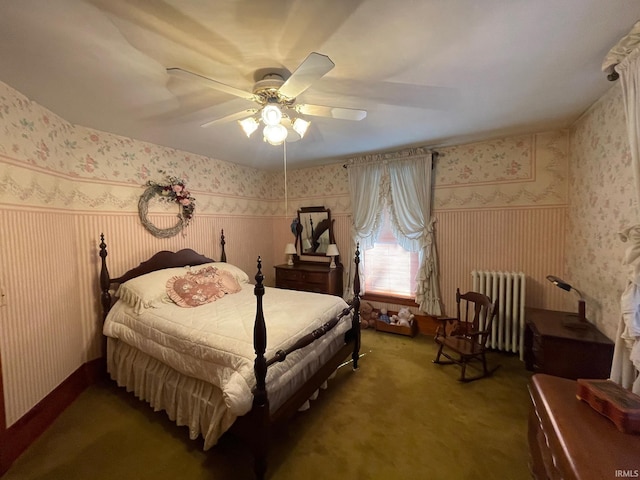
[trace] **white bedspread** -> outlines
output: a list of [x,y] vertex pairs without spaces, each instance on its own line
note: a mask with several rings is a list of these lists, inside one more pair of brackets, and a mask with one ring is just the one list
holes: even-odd
[[[254,365],[253,329],[256,309],[256,299],[253,285],[244,284],[241,292],[227,296],[209,304],[194,308],[183,308],[171,303],[164,303],[154,308],[149,308],[138,314],[122,300],[113,306],[105,322],[103,331],[106,336],[116,338],[163,362],[181,373],[210,383],[222,389],[226,405],[235,416],[243,415],[251,409],[252,399],[251,391],[255,384]],[[339,297],[271,288],[267,287],[263,299],[264,315],[267,328],[267,359],[278,350],[286,347],[339,314],[348,304]],[[291,381],[292,377],[301,374],[308,376],[308,369],[317,367],[318,361],[339,348],[343,334],[352,326],[349,314],[330,332],[321,339],[289,356],[286,362],[275,364],[268,369],[267,388],[270,396]]]

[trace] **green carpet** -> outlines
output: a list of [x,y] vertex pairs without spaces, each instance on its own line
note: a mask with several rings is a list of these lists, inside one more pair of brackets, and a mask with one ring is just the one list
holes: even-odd
[[[458,383],[459,367],[432,365],[436,350],[431,337],[410,338],[364,330],[359,371],[355,372],[348,366],[342,368],[308,411],[299,413],[286,428],[275,433],[268,468],[268,479],[511,479],[529,479],[526,431],[528,404],[527,382],[530,376],[517,356],[494,352],[489,355],[489,363],[502,365],[492,377],[467,384]],[[14,464],[2,480],[22,480],[181,479],[252,479],[251,458],[248,448],[233,436],[225,435],[216,446],[207,452],[201,450],[202,442],[189,440],[186,428],[176,426],[161,412],[157,412],[109,382],[88,388]]]

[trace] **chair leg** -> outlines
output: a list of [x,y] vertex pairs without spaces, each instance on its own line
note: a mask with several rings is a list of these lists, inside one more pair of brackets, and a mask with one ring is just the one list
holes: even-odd
[[461,359],[461,376],[459,380],[463,382],[467,381],[465,376],[467,363],[468,362],[464,359]]
[[434,361],[433,359],[433,363],[440,363],[440,357],[443,349],[443,345],[441,343],[440,346],[438,350],[437,355],[435,359]]

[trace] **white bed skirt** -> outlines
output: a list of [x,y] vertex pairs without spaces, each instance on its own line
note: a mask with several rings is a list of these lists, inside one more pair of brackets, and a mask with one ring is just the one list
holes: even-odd
[[112,379],[140,399],[149,403],[155,411],[165,410],[170,419],[178,425],[188,427],[190,439],[195,440],[202,434],[204,441],[204,451],[215,445],[220,437],[232,424],[236,418],[227,408],[220,389],[206,382],[186,376],[167,366],[159,361],[116,339],[107,338],[107,369]]
[[[219,388],[204,381],[187,376],[175,370],[152,357],[117,339],[107,337],[107,371],[118,386],[123,387],[140,399],[150,404],[154,411],[165,410],[170,420],[181,426],[188,426],[189,436],[193,441],[201,435],[204,440],[203,450],[207,450],[216,444],[218,440],[231,426],[237,417],[229,409],[225,403],[222,392]],[[278,392],[276,401],[271,404],[271,410],[276,409],[293,389],[289,388],[287,392]],[[297,378],[289,387],[299,387],[302,381],[308,377],[312,370],[307,367],[306,375]],[[310,407],[310,400],[314,400],[318,394],[318,390],[299,408],[304,411]],[[337,350],[335,345],[320,357],[325,361],[333,351]],[[327,389],[327,381],[320,388]],[[330,377],[335,377],[336,371]]]

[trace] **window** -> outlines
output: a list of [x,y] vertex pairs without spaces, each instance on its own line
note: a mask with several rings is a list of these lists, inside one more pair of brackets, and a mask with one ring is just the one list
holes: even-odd
[[419,265],[417,252],[410,252],[401,247],[392,232],[388,213],[385,208],[383,216],[383,225],[377,241],[372,248],[364,251],[364,263],[365,293],[384,295],[407,298],[414,298],[416,289],[416,277]]

